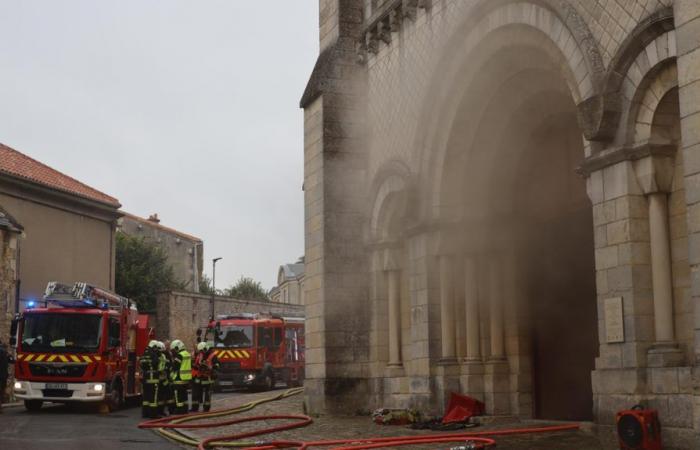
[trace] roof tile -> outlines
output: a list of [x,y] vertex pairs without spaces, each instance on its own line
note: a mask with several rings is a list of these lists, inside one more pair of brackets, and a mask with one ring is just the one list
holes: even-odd
[[0,172],[14,176],[58,190],[66,192],[96,201],[119,207],[120,205],[118,200],[48,166],[35,160],[24,154],[0,143]]

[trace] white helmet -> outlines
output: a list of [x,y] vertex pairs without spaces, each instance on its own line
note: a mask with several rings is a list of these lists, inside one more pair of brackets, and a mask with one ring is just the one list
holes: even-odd
[[197,351],[203,351],[207,349],[207,343],[203,341],[201,342],[199,342],[196,347]]
[[165,344],[161,341],[157,341],[158,346],[159,350],[163,350],[162,351],[166,350]]
[[150,342],[149,340],[148,347],[151,348],[160,348],[159,343],[159,342],[155,340],[151,340]]
[[180,351],[184,349],[185,345],[184,344],[181,340],[177,339],[176,339],[172,341],[170,345],[170,350],[176,350]]

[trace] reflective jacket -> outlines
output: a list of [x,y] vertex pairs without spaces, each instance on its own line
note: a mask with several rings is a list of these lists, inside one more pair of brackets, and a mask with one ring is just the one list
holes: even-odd
[[190,354],[186,350],[182,350],[174,355],[172,363],[173,365],[170,375],[170,379],[174,382],[189,382],[192,378],[192,362]]

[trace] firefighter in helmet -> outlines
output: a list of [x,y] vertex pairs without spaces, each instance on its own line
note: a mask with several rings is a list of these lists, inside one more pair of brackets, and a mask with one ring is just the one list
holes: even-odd
[[192,362],[190,353],[186,350],[183,342],[178,339],[174,339],[170,345],[172,364],[170,375],[170,380],[174,396],[175,410],[175,414],[185,414],[188,410],[188,389],[192,376]]
[[157,343],[159,352],[158,355],[159,383],[159,390],[160,394],[158,400],[158,414],[162,416],[166,415],[165,408],[168,407],[171,414],[173,409],[170,404],[172,401],[172,390],[170,384],[169,375],[171,363],[169,355],[163,342],[159,341]]
[[156,418],[158,414],[159,380],[159,347],[157,341],[151,339],[146,350],[140,359],[142,391],[142,417],[147,418]]
[[213,344],[209,342],[200,342],[197,346],[197,352],[194,365],[196,372],[193,381],[192,411],[198,411],[201,402],[205,412],[209,411],[211,407],[211,393],[212,387],[216,373],[220,365],[218,359],[212,350]]

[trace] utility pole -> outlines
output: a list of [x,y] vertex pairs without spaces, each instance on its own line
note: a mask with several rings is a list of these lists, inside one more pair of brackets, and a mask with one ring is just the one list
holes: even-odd
[[213,265],[212,278],[212,297],[211,301],[210,310],[211,320],[214,320],[215,316],[215,297],[216,295],[215,272],[217,260],[218,261],[222,259],[222,257],[218,257],[213,259],[212,260]]

